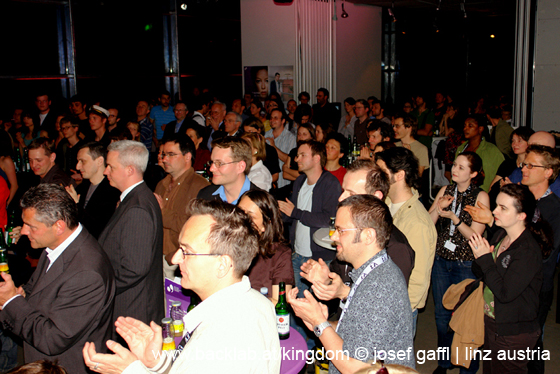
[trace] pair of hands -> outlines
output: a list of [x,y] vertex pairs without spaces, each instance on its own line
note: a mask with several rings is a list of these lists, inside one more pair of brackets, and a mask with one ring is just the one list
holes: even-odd
[[456,216],[454,212],[450,210],[444,210],[450,206],[454,199],[454,197],[450,195],[444,195],[438,199],[438,202],[436,208],[437,212],[440,217],[447,218],[453,220]]
[[[321,259],[317,261],[310,259],[300,267],[302,271],[300,275],[305,279],[312,283],[312,290],[317,297],[322,300],[330,300],[336,298],[346,298],[350,289],[342,281],[339,275],[330,271],[326,263]],[[295,314],[303,320],[307,327],[311,330],[317,325],[327,320],[328,316],[328,310],[327,306],[317,301],[309,291],[304,290],[304,298],[297,298],[298,288],[294,288],[287,293],[287,300],[290,304]]]
[[155,367],[159,362],[162,349],[162,331],[161,327],[152,321],[149,326],[140,321],[130,317],[119,317],[115,323],[117,333],[124,339],[130,349],[125,348],[120,344],[109,339],[105,345],[115,354],[105,354],[97,353],[95,347],[95,343],[85,343],[83,350],[84,363],[92,370],[104,374],[121,374],[130,364],[139,359],[146,367],[151,368]]
[[286,215],[286,216],[291,217],[291,215],[295,207],[293,203],[288,199],[286,197],[285,201],[278,200],[279,207],[280,211]]

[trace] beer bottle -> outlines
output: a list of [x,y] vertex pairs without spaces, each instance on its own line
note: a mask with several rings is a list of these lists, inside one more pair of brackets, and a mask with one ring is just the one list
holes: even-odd
[[10,217],[8,225],[6,228],[5,235],[5,242],[7,247],[9,248],[13,244],[13,238],[9,235],[12,233],[15,226],[14,221],[15,221],[14,216],[14,212],[12,211],[10,215]]
[[280,340],[284,340],[289,338],[290,334],[290,318],[289,314],[288,305],[286,298],[285,282],[280,282],[279,287],[279,295],[278,302],[275,307],[276,312],[277,326],[279,337]]
[[9,270],[7,258],[7,251],[5,245],[4,239],[2,234],[2,230],[0,228],[0,273],[4,273],[9,274]]
[[187,309],[187,313],[189,312],[197,306],[200,301],[200,300],[197,295],[193,295],[191,298],[189,306]]

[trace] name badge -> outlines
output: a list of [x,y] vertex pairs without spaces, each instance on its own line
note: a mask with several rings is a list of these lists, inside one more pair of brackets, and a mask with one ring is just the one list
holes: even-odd
[[444,247],[451,251],[451,252],[455,252],[456,246],[456,244],[453,244],[449,239],[447,242],[446,240]]

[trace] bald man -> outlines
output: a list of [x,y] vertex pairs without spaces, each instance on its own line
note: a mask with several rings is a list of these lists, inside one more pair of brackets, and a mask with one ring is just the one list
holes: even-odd
[[[548,132],[544,131],[539,131],[531,135],[528,141],[529,146],[533,144],[547,146],[556,149],[556,139],[553,135]],[[513,183],[517,183],[521,182],[522,176],[521,168],[518,167],[513,171],[509,177],[509,180]],[[560,178],[556,178],[556,179],[549,187],[551,191],[560,197]]]

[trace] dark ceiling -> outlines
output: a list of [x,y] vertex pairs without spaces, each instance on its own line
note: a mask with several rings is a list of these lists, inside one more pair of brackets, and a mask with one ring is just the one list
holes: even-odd
[[476,1],[468,0],[397,0],[393,1],[383,0],[345,0],[351,3],[373,5],[383,7],[394,7],[397,11],[400,9],[435,9],[439,6],[441,11],[462,11],[461,6],[464,2],[464,7],[467,13],[471,12],[484,13],[487,15],[501,15],[505,13],[510,14],[511,4],[512,0],[480,0]]

